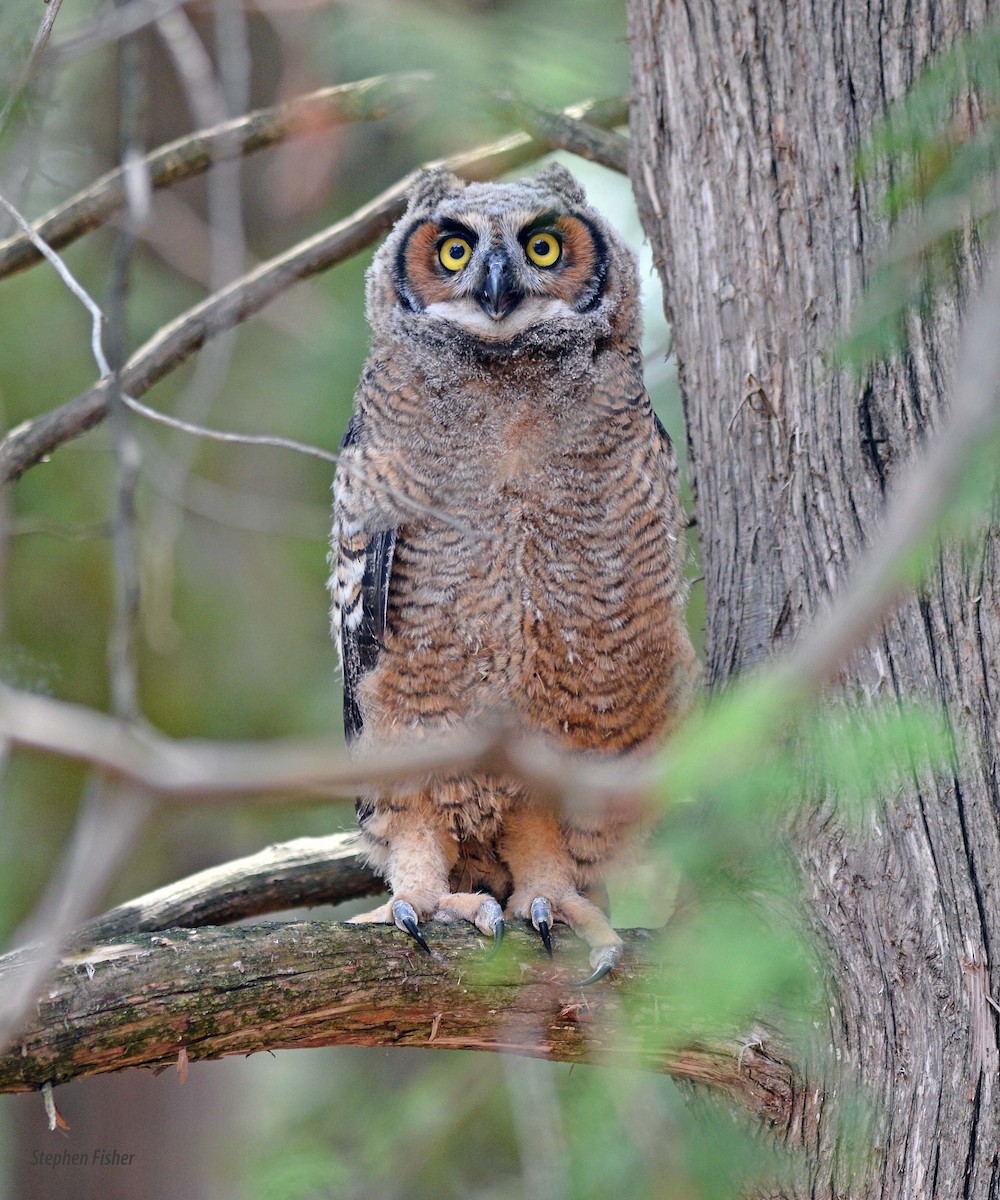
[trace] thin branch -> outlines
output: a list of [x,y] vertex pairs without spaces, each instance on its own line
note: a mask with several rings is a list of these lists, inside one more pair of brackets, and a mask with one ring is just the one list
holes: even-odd
[[518,125],[540,141],[555,145],[584,159],[597,163],[622,174],[628,174],[628,138],[618,133],[601,128],[590,121],[581,121],[568,116],[566,112],[534,104],[513,95],[502,95],[496,98],[498,111],[514,124]]
[[103,330],[104,316],[102,310],[67,268],[64,262],[51,248],[10,201],[0,194],[0,204],[22,229],[26,242],[35,248],[40,258],[46,259],[54,268],[67,288],[75,295],[88,310],[92,319],[91,348],[102,379],[110,376],[112,372],[103,348]]
[[111,777],[131,783],[178,804],[201,805],[221,799],[295,794],[325,803],[337,796],[352,798],[367,786],[412,782],[440,773],[487,772],[521,779],[542,802],[560,803],[571,793],[573,810],[581,813],[611,805],[630,807],[662,777],[659,763],[630,765],[557,752],[544,740],[529,737],[509,723],[495,722],[492,726],[464,727],[445,735],[383,749],[371,756],[348,756],[339,741],[295,739],[246,743],[169,739],[144,724],[130,723],[92,709],[0,685],[0,739],[31,749],[87,763]]
[[[129,360],[122,373],[123,390],[133,397],[141,396],[202,346],[211,337],[247,319],[299,280],[307,278],[351,257],[385,233],[405,208],[405,196],[415,176],[409,175],[344,220],[279,255],[192,308],[159,331]],[[15,427],[0,444],[0,483],[14,479],[66,441],[87,431],[106,417],[109,387],[102,381],[55,410]],[[554,147],[522,133],[434,164],[471,179],[488,179],[529,162]],[[605,126],[620,125],[628,108],[622,100],[566,110],[568,115]]]
[[[136,532],[136,495],[142,459],[140,446],[122,396],[121,373],[128,347],[127,306],[136,234],[149,216],[148,195],[141,165],[133,167],[127,218],[116,232],[112,261],[108,327],[109,358],[113,371],[109,407],[115,470],[114,508],[112,516],[113,608],[108,637],[107,659],[112,709],[119,718],[140,720],[137,643],[139,626],[140,586]],[[118,155],[121,164],[141,164],[147,96],[144,50],[133,36],[119,44],[117,59],[117,89],[119,140]]]
[[[98,367],[109,373],[102,383],[118,405],[166,427],[204,439],[225,443],[283,448],[336,465],[341,461],[339,455],[316,446],[280,436],[240,434],[216,430],[152,409],[131,397],[122,388],[123,371],[118,364],[118,355],[112,373],[102,347],[102,329],[105,319],[102,311],[76,279],[61,257],[47,245],[13,206],[0,194],[0,203],[26,231],[31,240],[39,245],[41,253],[53,266],[70,291],[86,306],[92,317],[92,343]],[[490,540],[488,534],[475,532],[468,526],[447,514],[380,481],[372,485],[410,510],[428,515],[458,531],[472,544]],[[130,454],[115,453],[119,464],[127,460],[133,473],[138,470],[139,452],[135,446]],[[344,467],[364,481],[366,477],[360,464],[349,461]],[[183,470],[176,477],[178,488],[183,478]],[[120,521],[112,526],[113,535],[120,527]],[[205,336],[211,336],[218,331],[210,330]],[[131,232],[122,235],[131,240]],[[123,319],[117,318],[115,328]],[[117,296],[117,284],[112,294]],[[120,434],[116,432],[116,446]]]
[[6,128],[13,110],[31,81],[41,58],[47,46],[63,0],[48,0],[48,5],[21,74],[11,89],[0,113],[0,137]]
[[[188,95],[188,105],[195,123],[207,127],[223,127],[233,114],[244,112],[248,106],[250,66],[245,15],[241,0],[216,0],[213,5],[219,74],[188,16],[180,9],[157,19],[156,27]],[[247,268],[242,189],[242,168],[238,134],[232,133],[217,146],[207,177],[207,212],[209,236],[209,291],[224,287]],[[172,614],[177,544],[183,528],[183,509],[160,496],[153,502],[146,526],[143,621],[151,644],[163,644],[163,631],[177,628]],[[174,408],[178,415],[194,421],[203,421],[225,385],[237,344],[237,327],[212,341],[205,353],[197,357],[193,374]],[[175,496],[183,498],[200,447],[196,439],[176,439],[170,460],[168,490]]]
[[[264,1050],[327,1045],[398,1045],[505,1052],[565,1062],[587,1061],[638,1067],[708,1084],[783,1131],[803,1119],[804,1098],[770,1031],[755,1028],[753,1037],[697,1042],[673,1049],[663,1034],[662,1014],[670,1000],[657,966],[644,961],[650,935],[644,931],[625,932],[625,965],[608,981],[584,994],[572,984],[585,969],[583,945],[559,927],[555,934],[557,961],[550,965],[533,935],[516,928],[506,936],[503,955],[486,962],[481,940],[466,928],[431,924],[434,957],[413,951],[394,929],[324,923],[290,923],[137,935],[124,943],[106,943],[66,959],[38,1005],[38,1013],[0,1062],[0,1091],[18,1092],[100,1073],[174,1063],[183,1050],[190,1062]],[[21,965],[7,964],[6,975]]]
[[189,1],[187,0],[130,0],[99,12],[90,26],[53,44],[48,56],[54,68],[58,68],[139,31]]
[[[155,423],[204,439],[225,443],[283,448],[336,465],[340,462],[340,456],[316,446],[280,436],[240,434],[216,430],[157,411],[132,398],[122,390],[123,370],[118,368],[116,358],[116,368],[103,382],[117,403]],[[52,263],[61,279],[71,291],[86,306],[92,317],[92,342],[99,369],[110,369],[102,347],[102,329],[105,319],[101,310],[69,270],[62,258],[43,242],[18,211],[0,194],[0,203],[41,247],[45,258]],[[410,510],[428,515],[458,531],[471,543],[477,544],[489,540],[488,534],[475,532],[468,526],[447,514],[381,482],[372,485]],[[138,468],[139,452],[135,447],[130,455],[116,454],[119,463],[127,458],[134,472]],[[364,481],[366,477],[360,465],[350,461],[344,467]],[[113,525],[113,533],[121,523]]]
[[[158,148],[141,161],[154,190],[206,172],[213,162],[250,154],[292,138],[304,136],[338,124],[362,120],[377,120],[411,107],[420,91],[426,87],[432,76],[420,72],[396,76],[379,76],[340,86],[321,89],[278,106],[260,109],[210,128],[197,131]],[[104,175],[93,184],[34,223],[33,228],[52,248],[60,249],[111,219],[126,203],[125,173],[120,166]],[[27,236],[16,236],[0,244],[0,279],[31,266],[42,260],[37,247]]]

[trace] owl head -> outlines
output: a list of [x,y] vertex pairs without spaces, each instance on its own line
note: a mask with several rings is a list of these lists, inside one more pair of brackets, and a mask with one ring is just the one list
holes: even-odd
[[635,344],[639,334],[637,269],[634,255],[598,212],[588,206],[583,190],[567,169],[553,164],[532,177],[509,183],[468,183],[441,169],[421,172],[409,193],[407,210],[378,252],[368,277],[368,315],[374,330],[431,342],[445,352],[450,346],[464,356],[494,357],[509,350],[558,352],[560,348],[611,339]]

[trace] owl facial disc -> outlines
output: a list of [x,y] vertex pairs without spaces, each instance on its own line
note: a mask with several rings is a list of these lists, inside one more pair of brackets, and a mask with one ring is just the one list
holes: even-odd
[[407,210],[377,255],[369,276],[369,315],[377,332],[383,322],[398,336],[470,363],[479,355],[492,361],[509,349],[518,353],[569,354],[588,342],[632,334],[639,321],[634,257],[602,217],[587,205],[583,192],[564,169],[551,167],[532,179],[505,183],[468,183],[443,171],[426,172],[414,185]]

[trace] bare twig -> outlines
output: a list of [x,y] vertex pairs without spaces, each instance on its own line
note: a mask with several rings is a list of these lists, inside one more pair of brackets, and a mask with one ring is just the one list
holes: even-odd
[[0,111],[0,137],[6,128],[13,110],[33,77],[41,57],[47,46],[63,0],[49,0],[45,13],[22,71],[20,75],[8,94],[7,100]]
[[[265,108],[181,138],[150,153],[143,161],[152,188],[161,188],[205,172],[212,163],[234,155],[248,155],[286,140],[313,133],[336,124],[379,119],[408,107],[431,77],[423,72],[397,76],[380,76],[336,87],[324,88],[275,107]],[[33,224],[36,232],[52,247],[59,250],[107,221],[125,205],[125,174],[119,166]],[[40,252],[27,236],[17,236],[0,244],[0,279],[40,262]]]
[[10,201],[0,194],[0,204],[22,229],[26,240],[36,249],[40,257],[49,261],[67,287],[89,311],[92,321],[91,347],[94,358],[102,378],[109,377],[112,372],[103,348],[103,332],[104,316],[101,309],[68,269],[63,261],[34,229]]
[[533,104],[517,96],[503,95],[497,98],[497,106],[501,114],[513,123],[519,125],[539,140],[559,147],[580,157],[624,174],[628,172],[628,140],[625,136],[599,127],[590,121],[585,122],[569,117],[565,112]]
[[[220,77],[216,77],[212,61],[187,15],[181,9],[160,17],[155,24],[187,92],[189,109],[197,125],[224,129],[231,115],[246,110],[249,90],[249,55],[246,48],[246,24],[242,6],[232,0],[216,0],[215,8]],[[246,251],[241,186],[242,162],[239,152],[239,136],[233,131],[213,149],[213,160],[206,180],[209,238],[209,288],[214,291],[227,285],[245,269]],[[175,629],[172,611],[176,547],[183,525],[182,508],[161,494],[153,505],[147,523],[145,542],[145,602],[142,620],[153,645],[163,646],[165,630]],[[179,415],[195,422],[204,419],[224,386],[235,350],[238,331],[236,327],[211,342],[206,352],[197,358],[194,372],[175,408]],[[167,481],[166,495],[182,499],[199,446],[189,437],[176,441],[169,461],[172,478]],[[230,107],[227,91],[231,94],[236,107]],[[227,79],[220,76],[225,66]],[[220,33],[224,23],[227,36]]]
[[116,43],[150,25],[160,17],[188,2],[188,0],[129,0],[110,9],[99,10],[91,24],[80,31],[58,41],[51,46],[47,58],[56,69],[112,43]]
[[[405,207],[405,196],[413,180],[412,175],[395,184],[351,216],[272,259],[189,310],[162,329],[132,356],[122,372],[122,388],[132,397],[141,396],[160,379],[172,371],[214,335],[250,317],[291,285],[349,258],[386,232]],[[13,480],[64,442],[83,433],[104,419],[107,411],[108,383],[99,383],[65,404],[12,430],[0,444],[0,482]],[[435,164],[471,179],[489,178],[521,165],[554,147],[521,133]],[[604,125],[620,124],[626,109],[624,102],[608,102],[600,105],[575,107],[566,114]]]
[[[61,257],[47,245],[27,223],[24,217],[1,195],[0,202],[21,226],[29,231],[31,239],[38,244],[45,258],[52,263],[63,282],[87,308],[92,318],[92,343],[98,368],[109,373],[105,382],[122,406],[158,424],[205,439],[223,443],[283,448],[336,465],[341,461],[339,455],[310,444],[275,435],[240,434],[210,429],[190,421],[160,413],[136,400],[121,390],[122,370],[111,371],[102,346],[102,330],[105,320],[101,309],[74,277]],[[386,494],[410,510],[424,514],[454,528],[472,543],[490,540],[487,534],[474,532],[470,527],[441,511],[381,482],[377,486]],[[118,455],[119,462],[127,459],[133,470],[138,466],[138,450],[134,449],[126,456]],[[350,461],[345,467],[364,479],[364,474],[359,464]]]
[[141,716],[138,675],[137,648],[140,589],[136,535],[136,494],[141,461],[141,450],[122,396],[121,373],[128,346],[127,304],[132,258],[138,231],[148,218],[148,189],[144,186],[142,162],[142,134],[147,100],[143,50],[134,37],[124,40],[118,48],[119,161],[125,166],[132,164],[133,185],[126,219],[117,232],[112,263],[108,328],[109,354],[112,370],[109,412],[115,463],[115,495],[112,522],[112,547],[114,563],[114,606],[108,637],[107,659],[113,712],[122,719],[139,720]]

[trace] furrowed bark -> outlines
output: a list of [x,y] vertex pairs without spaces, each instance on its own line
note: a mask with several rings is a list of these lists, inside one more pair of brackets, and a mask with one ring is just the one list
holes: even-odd
[[[996,15],[995,4],[949,0],[811,5],[769,0],[750,6],[631,1],[630,11],[634,74],[631,173],[663,283],[680,372],[706,577],[708,669],[715,684],[755,665],[794,639],[849,574],[926,433],[944,419],[964,298],[977,288],[980,249],[966,238],[957,299],[943,298],[910,325],[908,351],[856,384],[830,357],[887,239],[886,221],[876,206],[886,178],[856,179],[855,159],[867,132],[934,54]],[[1000,769],[996,680],[1000,675],[1000,609],[997,536],[991,531],[965,552],[944,548],[920,593],[910,594],[843,674],[843,696],[862,707],[869,697],[915,699],[943,706],[957,739],[951,770],[917,779],[900,795],[878,798],[870,830],[849,832],[823,814],[803,813],[795,835],[810,918],[831,959],[831,1023],[805,1091],[819,1098],[818,1121],[804,1145],[809,1168],[794,1196],[950,1199],[1000,1195],[1000,1042],[994,998],[1000,987],[1000,909]],[[862,1080],[880,1107],[882,1124],[866,1188],[853,1186],[837,1141],[834,1096],[845,1080]]]
[[[137,935],[67,956],[39,1003],[37,1015],[0,1059],[0,1092],[21,1092],[86,1076],[141,1066],[153,1067],[260,1051],[333,1045],[406,1046],[497,1051],[567,1062],[599,1062],[633,1066],[701,1082],[756,1114],[767,1127],[783,1129],[800,1118],[801,1104],[793,1075],[767,1031],[758,1028],[748,1037],[697,1042],[672,1050],[661,1032],[661,1003],[665,990],[654,965],[643,957],[652,936],[648,931],[627,931],[625,965],[599,987],[581,990],[572,983],[587,973],[584,947],[569,932],[555,931],[556,962],[546,959],[535,934],[511,929],[499,955],[491,955],[484,940],[466,928],[433,923],[423,926],[435,956],[426,955],[396,929],[323,923],[281,923]],[[0,979],[17,966],[0,959]]]

